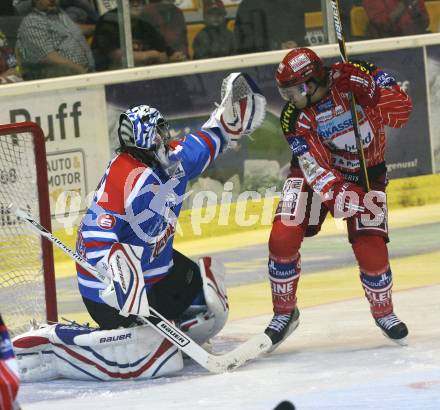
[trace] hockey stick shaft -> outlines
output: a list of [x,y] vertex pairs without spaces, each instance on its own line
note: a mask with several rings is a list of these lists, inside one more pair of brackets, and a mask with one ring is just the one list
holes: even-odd
[[[210,354],[198,344],[177,328],[152,307],[149,308],[152,315],[140,318],[150,325],[159,333],[207,370],[213,373],[221,373],[238,367],[264,353],[273,345],[268,336],[263,333],[255,336],[242,344],[232,351],[221,355]],[[30,228],[53,243],[86,270],[104,283],[110,283],[110,279],[90,264],[80,255],[72,250],[52,234],[27,213],[23,210],[10,205],[16,216],[27,223]]]
[[[360,130],[358,114],[356,108],[356,102],[352,93],[350,93],[350,107],[353,123],[353,129],[355,137],[356,147],[359,159],[360,171],[362,181],[362,185],[365,192],[369,192],[370,188],[368,174],[364,152],[362,138]],[[333,19],[341,58],[344,63],[348,62],[348,57],[347,55],[342,23],[340,16],[339,0],[330,0],[333,15]]]

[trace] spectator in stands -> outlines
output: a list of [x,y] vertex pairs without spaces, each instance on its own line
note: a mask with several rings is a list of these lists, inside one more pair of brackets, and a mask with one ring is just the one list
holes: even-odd
[[15,0],[13,1],[14,7],[19,15],[26,15],[31,12],[32,8],[32,0]]
[[182,10],[174,4],[174,0],[150,0],[145,10],[149,21],[161,34],[164,38],[167,44],[174,52],[173,61],[180,61],[188,58],[188,49],[187,30],[184,16]]
[[374,38],[379,38],[410,35],[428,33],[429,19],[424,0],[363,0],[363,6],[369,18],[369,37]]
[[0,84],[12,83],[14,82],[21,81],[22,79],[18,71],[16,57],[13,49],[8,46],[6,35],[0,30]]
[[223,2],[220,0],[204,0],[204,19],[206,26],[196,36],[193,43],[194,59],[212,58],[232,55],[236,53],[235,38],[233,33],[226,27],[226,13]]
[[[160,32],[147,21],[144,14],[145,6],[144,0],[130,0],[131,25],[134,62],[136,66],[141,66],[162,63],[179,60],[180,56],[175,57],[175,52],[169,47]],[[98,71],[121,68],[122,66],[122,50],[120,44],[118,14],[117,9],[113,9],[101,16],[96,27],[92,48],[96,63],[96,67]]]
[[18,31],[17,51],[18,57],[21,62],[23,78],[28,80],[87,73],[94,70],[94,60],[90,49],[80,29],[63,10],[59,8],[57,0],[32,0],[33,9],[28,15],[24,17]]
[[244,53],[293,48],[305,44],[305,36],[306,34],[304,13],[305,15],[304,1],[300,0],[243,0],[238,7],[236,19],[235,30],[236,37],[238,44],[238,52]]
[[22,17],[18,15],[17,11],[13,5],[13,0],[0,0],[0,29],[6,37],[8,46],[14,49],[16,44],[18,28],[21,22]]
[[[59,0],[59,7],[66,12],[75,23],[79,24],[82,31],[85,36],[88,37],[92,36],[94,31],[94,25],[97,21],[99,16],[95,8],[89,0]],[[15,8],[19,15],[26,15],[32,11],[32,0],[14,0]],[[13,0],[5,0],[9,2]]]
[[60,7],[70,16],[72,20],[78,24],[96,24],[98,20],[99,16],[94,6],[87,0],[60,0]]

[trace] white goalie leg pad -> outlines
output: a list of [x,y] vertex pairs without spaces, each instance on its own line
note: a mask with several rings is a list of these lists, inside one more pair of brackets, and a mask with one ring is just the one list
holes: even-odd
[[245,73],[232,73],[225,78],[222,83],[221,96],[222,100],[220,104],[203,127],[206,128],[220,128],[229,145],[235,145],[238,139],[244,135],[249,135],[256,129],[261,126],[264,121],[266,113],[266,100],[259,89],[250,76]]
[[119,310],[120,314],[124,316],[132,315],[149,316],[149,307],[146,289],[141,264],[141,259],[143,251],[143,247],[130,245],[122,243],[114,243],[105,257],[103,263],[108,266],[107,270],[111,275],[111,282],[105,289],[100,292],[101,299],[109,305]]
[[194,340],[201,345],[219,333],[224,326],[228,318],[229,308],[226,288],[225,283],[225,277],[223,265],[210,257],[203,257],[198,260],[202,281],[204,297],[207,305],[205,310],[186,320],[180,324],[180,328],[184,331]]
[[147,379],[175,373],[183,368],[182,354],[177,348],[148,325],[110,330],[102,330],[78,326],[57,324],[28,332],[13,339],[13,345],[17,358],[21,378],[23,382],[42,381],[63,378],[82,380],[102,380]]

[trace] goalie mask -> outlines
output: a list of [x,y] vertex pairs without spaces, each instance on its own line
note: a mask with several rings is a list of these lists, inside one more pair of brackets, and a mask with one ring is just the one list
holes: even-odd
[[130,108],[120,115],[118,134],[121,146],[134,147],[145,150],[151,150],[156,151],[162,146],[167,144],[170,140],[169,125],[160,112],[156,109],[147,105],[139,105]]

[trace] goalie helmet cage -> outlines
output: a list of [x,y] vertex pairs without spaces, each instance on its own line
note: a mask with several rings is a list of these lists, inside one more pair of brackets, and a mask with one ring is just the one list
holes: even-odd
[[32,213],[41,224],[51,230],[51,223],[44,133],[39,125],[31,122],[0,125],[0,311],[11,334],[16,335],[29,329],[29,324],[34,319],[38,322],[46,321],[57,322],[57,307],[55,285],[53,251],[51,242],[37,236],[7,208],[12,203]]

